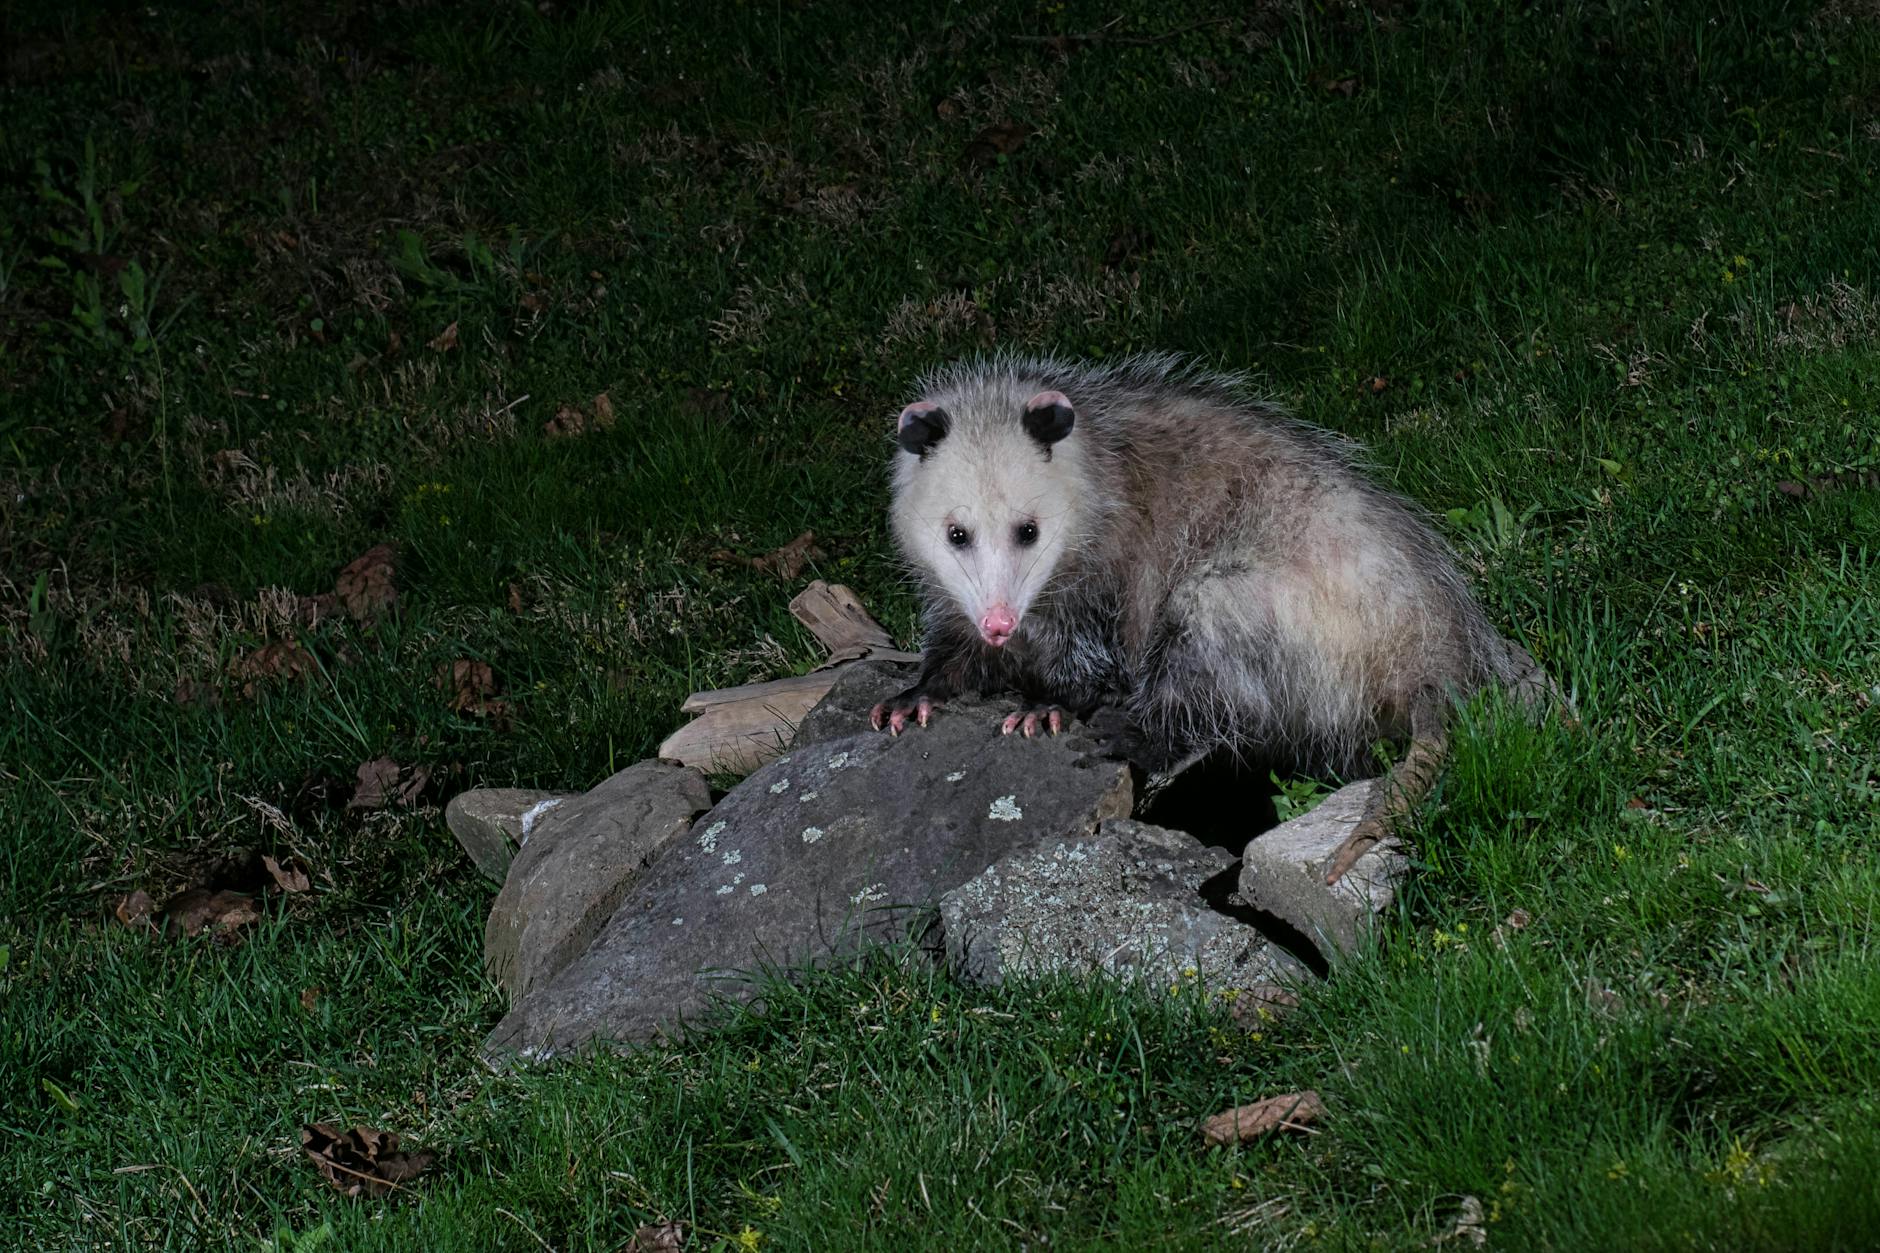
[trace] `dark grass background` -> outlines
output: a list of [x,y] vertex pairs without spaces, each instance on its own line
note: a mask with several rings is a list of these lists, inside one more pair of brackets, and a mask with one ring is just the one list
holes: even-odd
[[[1867,3],[1706,5],[1162,5],[0,5],[0,966],[0,1239],[38,1248],[350,1247],[619,1249],[642,1221],[684,1219],[698,1247],[1419,1247],[1478,1199],[1491,1245],[1515,1248],[1863,1248],[1876,1240],[1880,749],[1880,508],[1870,487],[1790,500],[1775,485],[1879,465],[1880,16]],[[584,787],[653,750],[687,691],[805,670],[819,653],[785,607],[809,576],[849,582],[906,643],[914,625],[884,528],[887,425],[916,373],[941,358],[1002,347],[1095,356],[1168,348],[1251,373],[1300,415],[1365,441],[1380,476],[1438,514],[1490,612],[1576,692],[1580,725],[1535,730],[1481,702],[1420,836],[1421,876],[1374,952],[1255,1036],[1191,997],[1057,986],[970,994],[893,959],[776,994],[773,1013],[662,1051],[492,1077],[474,1050],[503,1007],[476,969],[490,892],[442,829],[440,800],[475,783]],[[243,877],[259,852],[307,865],[315,891],[271,902],[244,944],[156,941],[111,919],[119,897]],[[410,1194],[359,1203],[332,1194],[299,1154],[296,1127],[313,1120],[385,1126],[444,1156]],[[377,624],[297,625],[292,606],[375,543],[398,546],[399,609]],[[1318,1135],[1202,1153],[1193,1120],[1228,1104],[1306,1086],[1326,1093]],[[355,766],[381,754],[435,771],[416,809],[347,812]],[[507,717],[456,713],[434,676],[458,658],[490,665]],[[310,668],[244,698],[229,666],[280,639],[305,648]],[[811,528],[825,556],[791,582],[713,555],[759,556]],[[544,427],[606,392],[614,425],[556,439]]]

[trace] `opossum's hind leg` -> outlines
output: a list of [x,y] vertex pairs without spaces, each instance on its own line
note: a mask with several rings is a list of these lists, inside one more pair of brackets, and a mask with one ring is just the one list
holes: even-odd
[[1405,755],[1371,791],[1364,815],[1329,859],[1326,884],[1334,884],[1367,852],[1377,844],[1429,794],[1448,757],[1446,702],[1440,691],[1425,687],[1414,698],[1410,712],[1411,739]]

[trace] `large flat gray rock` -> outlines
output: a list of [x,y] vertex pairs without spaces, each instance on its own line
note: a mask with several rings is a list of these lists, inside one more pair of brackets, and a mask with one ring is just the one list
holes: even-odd
[[991,987],[1007,980],[1060,973],[1105,974],[1165,989],[1239,990],[1299,977],[1303,968],[1256,929],[1210,907],[1201,885],[1233,871],[1237,859],[1184,833],[1125,819],[1114,819],[1086,838],[1046,842],[1009,855],[942,898],[941,916],[949,965],[958,978]]
[[562,969],[584,951],[612,915],[636,878],[712,803],[705,779],[698,771],[658,761],[644,761],[619,772],[586,793],[532,809],[531,827],[512,863],[485,927],[485,970],[512,998],[521,996]]
[[1348,784],[1302,816],[1284,822],[1249,841],[1244,852],[1239,884],[1241,897],[1252,907],[1271,913],[1302,933],[1327,958],[1354,950],[1376,914],[1389,907],[1409,863],[1401,851],[1388,840],[1373,846],[1333,887],[1324,882],[1328,859],[1362,817],[1370,794],[1382,782],[1375,779]]
[[589,949],[553,978],[518,1001],[484,1044],[493,1064],[517,1056],[543,1057],[603,1042],[630,1042],[677,1030],[706,1016],[721,999],[748,1000],[755,988],[744,973],[764,967],[788,970],[846,957],[870,941],[898,939],[931,928],[940,896],[1016,848],[1089,836],[1103,819],[1128,814],[1132,791],[1127,767],[1102,757],[1093,741],[1075,734],[1029,739],[997,734],[998,705],[963,702],[946,708],[930,727],[891,737],[850,716],[854,731],[799,746],[747,778],[650,867]]

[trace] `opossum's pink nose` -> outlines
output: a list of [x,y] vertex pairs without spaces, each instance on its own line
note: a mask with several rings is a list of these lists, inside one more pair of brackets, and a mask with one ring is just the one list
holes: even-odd
[[1004,605],[995,605],[987,610],[980,620],[979,627],[982,637],[986,643],[996,647],[1004,645],[1014,634],[1018,621],[1010,608]]

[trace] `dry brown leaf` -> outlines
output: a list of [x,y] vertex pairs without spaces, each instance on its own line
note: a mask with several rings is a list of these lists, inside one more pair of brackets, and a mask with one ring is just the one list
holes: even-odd
[[1531,915],[1524,908],[1515,908],[1506,918],[1503,925],[1510,930],[1517,931],[1523,929],[1531,923]]
[[395,791],[400,772],[399,764],[389,757],[384,756],[362,763],[356,770],[357,785],[346,805],[348,810],[385,808]]
[[507,718],[510,709],[507,702],[492,698],[497,686],[493,671],[487,663],[470,659],[458,659],[441,669],[436,681],[438,687],[450,694],[449,707],[454,711],[500,721]]
[[543,430],[545,436],[552,439],[574,437],[585,433],[589,425],[589,417],[585,412],[575,406],[563,405],[558,408],[553,418],[544,423]]
[[231,676],[241,683],[241,692],[244,697],[252,697],[266,684],[275,680],[289,680],[301,678],[315,669],[315,661],[311,654],[297,643],[290,641],[275,641],[237,657],[229,666]]
[[1371,377],[1368,381],[1368,388],[1374,394],[1382,393],[1389,387],[1389,381],[1387,377],[1380,375]]
[[118,900],[114,913],[119,922],[127,926],[139,928],[148,928],[154,925],[152,917],[155,911],[155,903],[148,893],[140,889],[131,892]]
[[289,863],[285,868],[273,857],[264,855],[262,861],[269,874],[283,893],[302,893],[310,889],[310,880],[306,872]]
[[1011,156],[1018,152],[1033,133],[1030,127],[1014,122],[1003,122],[990,125],[981,130],[966,147],[962,154],[961,163],[983,167],[995,165],[1001,156]]
[[1309,1090],[1269,1098],[1225,1111],[1206,1120],[1202,1127],[1204,1142],[1211,1146],[1236,1144],[1252,1140],[1278,1129],[1305,1130],[1325,1112],[1318,1092]]
[[398,596],[395,584],[396,550],[391,544],[380,544],[371,548],[342,569],[336,578],[335,592],[338,602],[354,620],[362,623],[375,620],[396,606]]
[[1108,244],[1102,263],[1106,269],[1114,270],[1132,263],[1153,248],[1153,235],[1146,230],[1136,226],[1128,226],[1114,234]]
[[177,683],[173,696],[174,704],[184,708],[217,708],[221,705],[222,690],[216,685],[185,677]]
[[1257,1030],[1299,1005],[1299,999],[1293,991],[1281,985],[1270,983],[1261,983],[1241,990],[1232,1003],[1231,1013],[1236,1023],[1249,1030]]
[[656,1224],[643,1225],[637,1229],[622,1253],[681,1253],[685,1245],[685,1225],[678,1221],[667,1221]]
[[219,935],[228,935],[259,920],[260,914],[252,898],[244,894],[227,890],[213,891],[199,887],[186,890],[170,900],[164,908],[165,917],[185,936],[195,936],[213,928]]
[[320,998],[323,994],[324,989],[319,986],[312,986],[303,989],[299,995],[299,1003],[303,1011],[310,1015],[316,1012]]
[[522,594],[520,586],[513,582],[508,585],[508,595],[507,600],[509,609],[512,614],[521,615],[524,610]]
[[400,1188],[435,1163],[436,1154],[428,1151],[404,1152],[398,1150],[398,1134],[360,1127],[343,1132],[328,1124],[309,1124],[301,1127],[301,1145],[328,1183],[346,1196],[380,1196]]
[[614,426],[616,419],[615,409],[609,393],[603,392],[596,395],[592,401],[593,423],[596,428],[604,430],[610,429]]
[[724,554],[761,573],[772,573],[785,580],[797,578],[810,561],[820,559],[824,554],[814,544],[814,531],[806,531],[772,552],[758,558],[743,558]]
[[457,322],[454,321],[435,337],[429,341],[429,347],[440,353],[451,351],[457,347],[459,334]]

